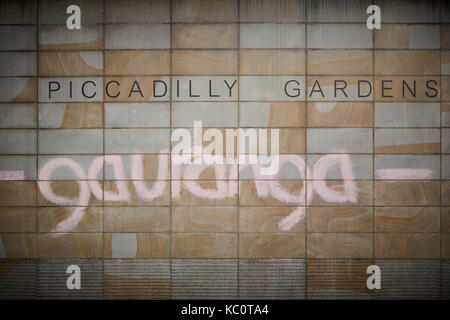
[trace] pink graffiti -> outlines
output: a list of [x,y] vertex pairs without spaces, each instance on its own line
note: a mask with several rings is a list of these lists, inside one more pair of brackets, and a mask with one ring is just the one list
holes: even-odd
[[22,170],[0,170],[0,181],[7,180],[25,180],[25,172]]
[[[195,196],[203,199],[214,200],[220,200],[235,196],[238,192],[238,172],[250,167],[257,196],[261,198],[272,197],[278,201],[296,206],[292,213],[280,220],[278,225],[280,230],[288,231],[306,217],[306,208],[311,205],[315,193],[325,201],[333,203],[357,203],[359,191],[355,180],[349,155],[345,154],[333,154],[320,157],[314,164],[311,171],[301,156],[295,155],[279,155],[279,170],[273,175],[262,175],[261,171],[263,167],[259,164],[244,164],[240,165],[222,164],[201,164],[193,162],[189,164],[178,164],[172,163],[172,178],[169,177],[169,164],[170,158],[167,150],[162,150],[158,157],[158,167],[157,178],[151,188],[147,187],[144,177],[144,160],[142,155],[138,154],[130,155],[130,176],[137,196],[146,201],[151,201],[163,195],[167,186],[167,182],[171,180],[171,195],[173,199],[179,199],[182,187]],[[82,167],[73,160],[65,158],[57,158],[49,161],[40,169],[38,186],[43,197],[56,205],[77,207],[69,218],[59,223],[56,230],[60,232],[67,232],[76,227],[82,218],[88,205],[91,193],[99,200],[112,201],[130,201],[130,194],[122,157],[117,155],[99,156],[94,159],[86,174]],[[55,194],[51,187],[51,178],[54,171],[61,167],[66,167],[73,171],[79,180],[80,192],[77,199],[69,199]],[[432,170],[426,169],[383,169],[376,171],[376,176],[385,179],[405,179],[414,178],[418,179],[431,177]],[[281,168],[288,163],[294,165],[301,177],[303,184],[302,188],[294,194],[285,189],[280,181],[279,173]],[[104,190],[98,180],[99,174],[105,165],[112,166],[115,182],[116,192]],[[329,170],[335,166],[339,168],[343,185],[343,191],[338,191],[327,185],[326,181]],[[205,189],[199,183],[201,175],[207,168],[214,168],[216,188]],[[194,158],[200,156],[196,154]]]
[[433,173],[431,169],[427,169],[405,168],[391,168],[387,169],[379,169],[375,171],[375,175],[377,179],[392,180],[416,180],[431,179]]

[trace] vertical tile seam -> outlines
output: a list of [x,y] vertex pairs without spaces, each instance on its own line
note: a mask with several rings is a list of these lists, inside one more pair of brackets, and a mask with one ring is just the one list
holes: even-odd
[[308,0],[305,0],[304,11],[305,31],[305,63],[305,74],[304,89],[305,93],[304,106],[304,130],[305,136],[304,140],[305,148],[305,171],[304,169],[305,195],[304,201],[305,209],[305,215],[304,238],[305,253],[304,256],[304,299],[307,300],[308,299],[307,290],[307,276],[308,254],[307,247],[308,223],[308,205],[307,201],[308,197],[308,191],[307,187],[308,183],[307,169],[308,157],[308,151],[307,136],[309,123],[307,121],[308,99],[307,91],[308,67],[308,41],[307,43],[308,36],[307,32],[308,26],[308,13],[307,8]]
[[172,52],[172,42],[173,10],[173,0],[169,1],[169,68],[169,83],[170,81],[169,90],[169,149],[169,166],[168,164],[169,172],[169,205],[169,269],[169,299],[173,299],[173,276],[172,271],[173,256],[172,239],[173,235],[172,228],[173,223],[172,210],[172,157],[171,153],[172,149],[172,141],[171,136],[173,128],[172,119],[172,58],[173,60]]
[[39,61],[38,57],[39,53],[39,6],[40,0],[38,0],[36,4],[36,64],[36,84],[37,88],[36,93],[36,178],[35,185],[36,183],[36,188],[35,192],[36,196],[35,204],[36,224],[35,229],[36,227],[35,250],[35,266],[36,286],[35,290],[36,298],[39,299],[40,286],[39,267],[40,262],[39,257],[39,241],[38,237],[39,233],[39,216],[38,197],[39,193],[38,189],[39,171],[39,97],[39,88],[38,84],[39,78]]
[[[237,299],[241,299],[240,286],[240,165],[238,160],[237,165],[237,214],[237,222],[236,220],[237,228],[237,242],[236,255],[237,272],[236,276],[237,288]],[[238,133],[239,135],[240,121],[240,27],[241,23],[240,18],[240,8],[241,0],[237,0],[237,63],[237,102],[237,123]],[[239,159],[239,147],[238,145],[237,154],[237,159]],[[239,145],[239,138],[237,143]]]
[[102,168],[103,174],[102,178],[103,180],[103,186],[102,190],[103,194],[102,205],[102,230],[101,228],[102,236],[102,250],[101,254],[102,258],[102,269],[103,279],[102,293],[102,297],[104,301],[105,299],[105,245],[105,200],[104,202],[105,196],[105,112],[106,114],[105,105],[105,79],[106,59],[105,55],[106,37],[106,26],[105,28],[106,20],[106,0],[103,0],[103,21],[102,25],[103,29],[103,45],[102,50],[103,62],[102,93],[103,100],[102,107],[102,138],[103,146],[102,144],[103,156],[103,164]]

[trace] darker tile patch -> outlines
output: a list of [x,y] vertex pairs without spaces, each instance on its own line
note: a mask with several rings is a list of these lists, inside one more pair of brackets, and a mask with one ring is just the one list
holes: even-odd
[[9,259],[7,260],[0,260],[0,299],[36,299],[37,295],[37,285],[36,264],[36,260],[29,260]]

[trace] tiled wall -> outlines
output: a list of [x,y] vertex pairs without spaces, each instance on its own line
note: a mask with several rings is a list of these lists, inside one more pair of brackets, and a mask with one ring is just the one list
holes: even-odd
[[[144,0],[72,1],[0,1],[0,204],[0,298],[142,298],[146,299],[193,298],[450,298],[450,7],[445,0],[422,1],[412,0],[375,1],[383,13],[381,30],[366,29],[366,9],[373,1],[291,0]],[[225,182],[238,190],[235,195],[214,199],[197,197],[183,185],[175,197],[178,179],[170,167],[159,196],[148,200],[136,191],[136,181],[149,189],[159,182],[160,152],[171,148],[170,133],[177,128],[192,128],[195,120],[202,120],[205,128],[276,128],[280,130],[280,154],[300,156],[311,169],[326,155],[348,153],[357,191],[354,201],[338,202],[316,193],[306,209],[306,217],[286,232],[277,224],[298,207],[270,195],[261,197],[250,170],[235,170]],[[285,166],[278,177],[281,188],[293,194],[322,182],[337,193],[346,190],[340,170],[335,168],[317,181],[309,171],[305,178],[293,167]],[[45,165],[55,158],[70,158],[83,175],[60,167],[53,172],[50,185],[60,204],[47,200],[37,183],[45,183]],[[104,164],[96,176],[87,174],[97,156],[120,155],[126,173],[118,178],[111,165]],[[366,268],[373,263],[382,268],[382,290],[371,291],[366,288]],[[66,290],[66,268],[75,263],[82,269],[82,290]],[[82,30],[66,29],[66,7],[78,3],[82,12]],[[293,100],[276,87],[288,80],[297,80],[304,90]],[[196,180],[202,188],[216,189],[215,172],[209,168]],[[142,175],[134,180],[129,168],[134,154],[143,155]],[[87,206],[80,221],[57,233],[60,222],[69,221],[82,206]],[[356,96],[358,79],[373,83],[373,91],[365,97]],[[128,200],[107,200],[106,193],[115,193],[119,184],[129,192]],[[427,175],[386,175],[386,169],[412,169]],[[334,80],[347,81],[348,96],[334,94]],[[98,187],[100,199],[91,194],[88,204],[81,202],[82,191]],[[165,91],[161,84],[153,90],[154,80],[168,83],[168,94],[154,98],[153,93]],[[80,89],[87,80],[86,91],[99,87],[94,98],[85,98]],[[48,98],[49,81],[58,81],[61,89]],[[435,81],[436,96],[427,95],[427,80]],[[190,79],[199,97],[190,98],[186,92]],[[143,94],[128,95],[137,79]],[[414,98],[401,83],[417,84]],[[219,97],[208,97],[208,82],[212,82]],[[317,80],[325,93],[309,95]],[[108,96],[105,85],[111,81],[120,81],[120,90],[112,82]],[[224,82],[238,80],[235,89],[229,90]],[[178,80],[182,90],[178,96],[174,90]]]

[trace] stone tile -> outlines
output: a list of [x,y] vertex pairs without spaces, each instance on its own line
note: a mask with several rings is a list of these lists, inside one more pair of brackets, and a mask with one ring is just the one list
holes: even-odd
[[107,129],[105,132],[105,151],[107,154],[122,153],[159,153],[164,149],[169,149],[169,129]]
[[308,50],[308,57],[307,66],[308,74],[317,75],[354,75],[358,74],[363,75],[369,75],[373,74],[373,51],[371,50],[331,49],[322,50],[318,49],[316,50]]
[[435,0],[425,2],[413,0],[401,0],[387,1],[377,0],[373,3],[379,6],[383,15],[383,21],[390,23],[435,23],[439,22],[439,1]]
[[10,77],[6,78],[2,77],[0,80],[0,102],[37,102],[37,95],[38,91],[37,86],[37,78],[19,77]]
[[36,52],[0,52],[0,76],[37,76]]
[[82,26],[91,24],[102,23],[103,21],[104,10],[102,1],[82,0],[65,0],[59,1],[47,0],[39,1],[39,24],[62,24],[65,28],[66,20],[68,16],[66,12],[68,6],[72,4],[77,5],[80,7],[82,14]]
[[24,232],[35,232],[37,229],[37,216],[36,209],[31,207],[2,207],[0,210],[0,232],[18,232],[16,233]]
[[377,102],[375,105],[375,127],[440,127],[440,103],[399,103]]
[[195,76],[191,77],[179,76],[174,76],[172,79],[172,101],[238,101],[238,86],[239,86],[237,77],[227,76]]
[[374,101],[381,101],[404,102],[438,102],[440,97],[440,93],[445,94],[445,90],[439,89],[445,87],[443,80],[441,85],[441,81],[439,77],[434,77],[430,76],[426,77],[420,76],[399,76],[381,77],[375,76],[374,91]]
[[236,232],[238,228],[238,211],[236,207],[172,207],[172,232]]
[[26,259],[2,259],[0,262],[0,295],[1,299],[37,299],[37,283],[36,260]]
[[248,260],[239,260],[239,299],[305,299],[305,289],[306,285],[305,280],[305,260],[301,259],[279,259],[263,260],[250,259]]
[[440,240],[439,233],[375,233],[375,258],[396,259],[394,258],[407,259],[421,258],[432,259],[436,259],[440,257]]
[[305,48],[305,24],[283,24],[266,23],[262,24],[240,24],[240,48],[263,49],[286,49]]
[[172,48],[181,49],[197,48],[201,49],[212,48],[221,48],[228,49],[237,48],[238,44],[238,29],[236,24],[174,24],[172,27]]
[[71,129],[47,129],[39,131],[39,153],[44,154],[98,154],[103,153],[102,131],[98,129],[85,129],[81,130]]
[[42,103],[38,105],[39,117],[39,128],[62,129],[78,129],[99,128],[103,128],[103,103],[80,103],[70,102],[68,103],[56,103],[46,104]]
[[373,255],[373,234],[369,233],[309,233],[307,236],[307,258],[371,258]]
[[165,75],[170,73],[170,50],[109,50],[104,52],[105,58],[105,75]]
[[[277,190],[281,190],[289,194],[289,199],[279,197],[277,193],[273,194],[273,192],[268,195],[267,194],[263,194],[255,187],[255,181],[251,181],[241,180],[239,183],[239,197],[240,195],[239,204],[242,206],[296,206],[304,202],[305,195],[301,193],[304,186],[303,180],[288,180],[280,181]],[[269,181],[258,181],[261,187],[271,183]]]
[[374,197],[375,205],[380,206],[416,206],[439,205],[440,201],[439,197],[440,183],[433,181],[416,182],[410,181],[374,181]]
[[1,260],[7,259],[26,258],[36,258],[37,243],[36,242],[36,234],[26,233],[2,233],[0,236],[0,256]]
[[368,127],[372,127],[373,123],[373,103],[369,102],[308,102],[306,114],[307,116],[307,127],[338,127],[349,128]]
[[172,2],[172,16],[173,22],[183,22],[187,23],[206,22],[236,22],[238,15],[238,0],[229,0],[225,1],[221,0],[176,0]]
[[53,77],[62,76],[103,76],[103,52],[99,51],[75,51],[67,52],[61,51],[59,52],[39,52],[38,56],[39,76],[49,76]]
[[168,234],[160,233],[104,233],[104,258],[130,258],[143,259],[150,258],[154,259],[165,258],[170,258],[170,237]]
[[172,282],[172,299],[236,299],[238,294],[238,269],[237,260],[225,259],[174,259],[171,266]]
[[[39,50],[100,50],[104,48],[103,37],[103,25],[97,25],[85,26],[80,30],[69,30],[64,23],[63,25],[41,25],[39,28]],[[66,19],[67,14],[60,15]]]
[[157,259],[109,259],[104,261],[104,299],[169,299],[171,294],[170,290],[171,286],[170,271],[170,261]]
[[[238,205],[238,199],[237,195],[227,195],[223,196],[221,195],[210,199],[200,195],[206,189],[210,189],[217,190],[217,183],[228,183],[228,187],[233,190],[237,190],[237,181],[233,180],[198,180],[194,189],[191,183],[188,187],[186,182],[171,180],[172,205],[183,206],[221,206]],[[174,191],[178,189],[180,191]]]
[[[47,184],[49,184],[51,189],[56,196],[56,197],[65,199],[63,203],[69,203],[66,205],[84,206],[86,205],[94,207],[95,206],[102,206],[103,202],[100,196],[100,199],[92,195],[89,200],[85,205],[83,201],[79,201],[80,192],[80,188],[89,188],[89,181],[69,181],[55,180],[53,181],[38,181],[40,189]],[[61,204],[54,199],[43,194],[39,191],[37,195],[38,200],[37,202],[39,206],[59,207]],[[100,189],[104,188],[103,187],[103,181],[97,181],[100,185]],[[91,181],[91,185],[94,183]]]
[[372,232],[373,228],[373,209],[370,207],[312,207],[307,209],[307,220],[308,232]]
[[374,47],[377,49],[440,49],[440,40],[439,24],[384,24],[382,29],[374,30]]
[[[333,76],[309,76],[307,80],[307,101],[322,101],[326,102],[331,101],[372,101],[373,99],[372,77],[362,76],[342,76],[337,79]],[[330,104],[327,106],[330,107],[334,105]]]
[[439,153],[440,149],[440,133],[438,129],[375,129],[374,138],[374,153]]
[[[4,51],[11,50],[36,50],[36,37],[37,35],[36,30],[36,26],[31,26],[27,25],[21,26],[0,26],[0,50]],[[2,14],[5,12],[1,9]]]
[[309,128],[307,131],[307,153],[372,153],[372,129],[351,129],[347,128],[331,129],[330,128],[322,129]]
[[[366,283],[368,276],[366,268],[373,264],[373,260],[365,259],[307,259],[307,295],[308,299],[371,299],[374,293],[366,287]],[[384,279],[382,274],[382,289]]]
[[215,75],[219,74],[228,75],[236,75],[238,72],[238,52],[235,50],[178,50],[172,52],[172,68],[174,75]]
[[[68,221],[73,216],[73,212],[78,208],[75,207],[38,207],[38,231],[43,233],[48,232],[55,232],[60,231],[59,226],[61,222]],[[89,207],[84,210],[83,216],[76,226],[70,228],[70,232],[78,233],[79,232],[88,232],[92,233],[97,232],[102,232],[103,228],[103,208],[99,207]]]
[[367,28],[366,24],[309,24],[307,27],[307,47],[315,49],[340,49],[345,48],[354,49],[359,48],[364,49],[373,47],[372,39],[373,35],[372,31]]
[[[365,155],[352,154],[344,156],[349,160],[351,166],[351,170],[353,174],[353,178],[358,180],[363,179],[372,179],[373,166],[372,161],[373,163],[372,155]],[[349,180],[349,177],[343,175],[342,168],[338,165],[332,165],[326,167],[326,174],[323,179],[326,180],[341,180],[345,178]],[[314,166],[320,161],[325,161],[320,159],[324,157],[323,155],[309,154],[307,156],[307,164],[311,169],[311,173],[307,178],[316,180],[317,178]],[[335,155],[331,154],[326,156],[324,156],[329,158]]]
[[169,103],[105,103],[105,128],[127,128],[163,127],[170,127],[170,107]]
[[239,50],[239,67],[241,75],[296,75],[305,74],[305,50]]
[[[65,155],[61,156],[39,156],[38,158],[39,180],[94,180],[103,179],[103,169],[94,177],[88,175],[89,169],[97,157],[102,157],[102,155]],[[81,168],[84,173],[80,175],[76,172],[68,165],[63,165],[59,167],[54,165],[49,165],[52,170],[50,177],[46,176],[46,173],[41,170],[48,162],[53,161],[57,161],[54,159],[60,159],[62,158],[68,161],[65,163],[71,162],[75,162]],[[101,165],[105,165],[103,160]]]
[[36,206],[36,197],[37,187],[35,181],[0,181],[0,206]]
[[[436,179],[440,179],[440,157],[437,155],[375,155],[375,179],[386,180],[395,180]],[[421,173],[416,173],[413,171],[425,171],[426,176],[421,176]],[[402,170],[406,172],[402,175]],[[390,169],[394,169],[390,173]],[[409,173],[406,171],[412,171]]]
[[36,104],[23,103],[25,104],[0,104],[0,111],[2,115],[0,119],[0,128],[35,128],[36,124],[37,116],[36,117],[37,111]]
[[128,23],[151,22],[170,22],[170,3],[163,0],[153,0],[149,1],[141,0],[133,0],[132,2],[125,0],[114,0],[105,2],[105,23]]
[[1,24],[32,24],[36,23],[37,2],[33,0],[28,0],[20,2],[12,0],[2,1],[0,4],[0,18]]
[[103,237],[101,233],[42,233],[37,235],[38,258],[88,258],[90,259],[103,257]]
[[[38,262],[38,275],[39,281],[38,296],[42,299],[99,299],[103,299],[103,261],[96,259],[45,259]],[[67,281],[72,272],[67,273],[67,268],[72,265],[76,265],[80,268],[81,278],[81,288],[76,290],[69,290],[67,287]]]
[[372,1],[366,0],[361,1],[353,0],[341,0],[337,1],[331,0],[307,0],[306,5],[308,22],[365,22],[367,18],[366,11],[367,7],[372,4]]
[[195,121],[202,121],[202,127],[237,127],[238,115],[238,104],[233,102],[227,102],[223,103],[217,102],[177,102],[172,104],[172,125],[175,127],[193,127]]
[[380,207],[375,209],[374,223],[375,225],[375,232],[440,232],[440,208],[432,207]]
[[380,75],[440,75],[440,51],[436,50],[375,50],[374,54],[375,74]]
[[109,25],[105,25],[105,49],[166,49],[170,48],[170,26],[167,24],[113,24]]
[[104,232],[166,232],[170,231],[170,208],[164,207],[105,207],[104,216]]
[[[279,226],[280,221],[291,214],[296,209],[285,207],[239,207],[239,228],[240,232],[261,232],[265,233],[272,232],[280,232],[282,231]],[[288,232],[298,232],[302,233],[305,232],[305,220],[302,220],[293,226]]]
[[305,102],[241,102],[239,105],[239,123],[241,127],[301,127],[305,126]]
[[169,101],[170,85],[169,77],[165,76],[161,77],[137,76],[139,77],[105,77],[104,81],[105,85],[105,102],[138,102]]
[[172,258],[178,258],[237,258],[238,253],[237,250],[237,235],[229,233],[172,233],[172,239],[171,243],[172,247]]
[[[320,180],[316,180],[312,181],[315,193],[312,203],[312,206],[348,206],[352,207],[369,206],[373,205],[373,188],[372,181],[362,181],[360,180],[354,181],[354,187],[346,187],[346,183],[348,184],[351,180],[328,181]],[[336,193],[336,198],[329,198],[328,192]],[[349,193],[354,192],[353,195]]]
[[298,258],[305,258],[305,233],[278,233],[280,234],[272,233],[241,233],[239,240],[239,257],[242,258],[261,259],[272,258],[287,258],[291,259]]
[[290,0],[279,2],[268,0],[259,1],[249,0],[242,0],[240,3],[240,22],[282,22],[286,23],[289,22],[305,22],[305,0]]

